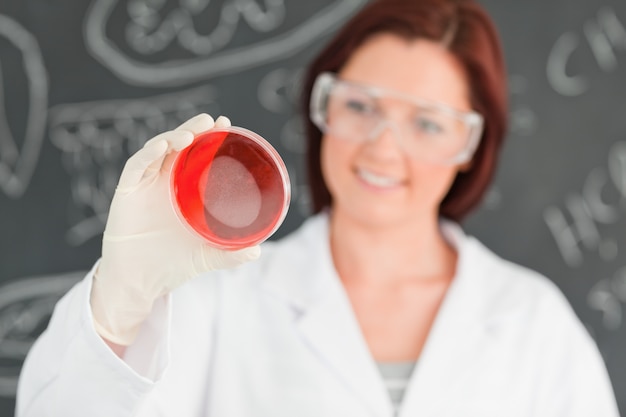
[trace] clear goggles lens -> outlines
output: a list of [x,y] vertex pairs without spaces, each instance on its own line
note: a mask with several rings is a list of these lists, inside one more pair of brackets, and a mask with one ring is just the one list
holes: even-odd
[[[392,129],[404,150],[412,157],[434,163],[447,164],[458,164],[470,160],[478,144],[482,131],[483,117],[476,112],[462,112],[441,104],[415,98],[401,93],[340,80],[334,74],[323,73],[316,79],[311,98],[311,119],[323,132],[343,140],[361,141],[374,140],[387,129]],[[406,115],[400,123],[389,119],[384,105],[390,101],[403,103],[403,115]]]

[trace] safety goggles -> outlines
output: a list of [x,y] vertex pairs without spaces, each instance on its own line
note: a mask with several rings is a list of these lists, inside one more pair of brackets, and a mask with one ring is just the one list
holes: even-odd
[[[417,98],[398,92],[339,79],[336,75],[329,73],[321,73],[315,81],[311,97],[310,116],[313,122],[325,133],[342,140],[359,141],[373,141],[388,128],[394,131],[394,135],[405,152],[413,158],[437,164],[458,164],[470,160],[479,142],[483,124],[483,117],[474,111],[464,112],[456,110],[443,104]],[[406,116],[400,121],[390,119],[386,111],[391,101],[401,103]]]

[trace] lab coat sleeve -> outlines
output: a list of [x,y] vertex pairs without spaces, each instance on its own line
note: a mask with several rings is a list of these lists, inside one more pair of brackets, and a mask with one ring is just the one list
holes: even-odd
[[546,320],[552,323],[545,338],[546,343],[543,347],[544,375],[537,383],[540,400],[534,415],[557,417],[584,417],[589,416],[620,417],[614,393],[605,364],[596,344],[563,295],[555,292],[556,301],[543,311]]
[[124,361],[115,355],[96,332],[93,325],[89,300],[93,270],[84,279],[73,287],[56,305],[48,326],[29,351],[19,378],[16,406],[16,417],[32,417],[61,416],[66,417],[131,416],[158,381],[168,362],[169,314],[169,299],[165,298],[157,302],[152,314],[144,324],[134,345],[128,348]]

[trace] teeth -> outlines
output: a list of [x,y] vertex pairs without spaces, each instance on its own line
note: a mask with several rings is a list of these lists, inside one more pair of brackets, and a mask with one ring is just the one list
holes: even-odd
[[387,177],[381,176],[365,170],[358,170],[357,172],[360,178],[361,178],[368,183],[375,186],[382,187],[389,187],[398,185],[400,182],[399,180]]

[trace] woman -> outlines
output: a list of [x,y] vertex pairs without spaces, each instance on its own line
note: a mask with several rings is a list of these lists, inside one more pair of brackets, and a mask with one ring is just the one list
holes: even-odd
[[[199,243],[179,225],[167,199],[168,169],[177,151],[189,145],[194,135],[213,127],[213,120],[205,114],[153,139],[127,162],[113,201],[103,241],[102,259],[88,276],[60,301],[47,329],[30,352],[20,379],[17,416],[337,416],[618,416],[607,372],[594,344],[560,292],[546,278],[496,257],[477,241],[463,233],[457,223],[478,204],[490,181],[506,127],[505,72],[495,27],[482,9],[471,0],[376,0],[351,19],[310,66],[305,82],[311,187],[316,214],[286,240],[264,244],[261,257],[258,246],[237,252],[222,252]],[[219,118],[215,125],[229,125],[227,118]]]

